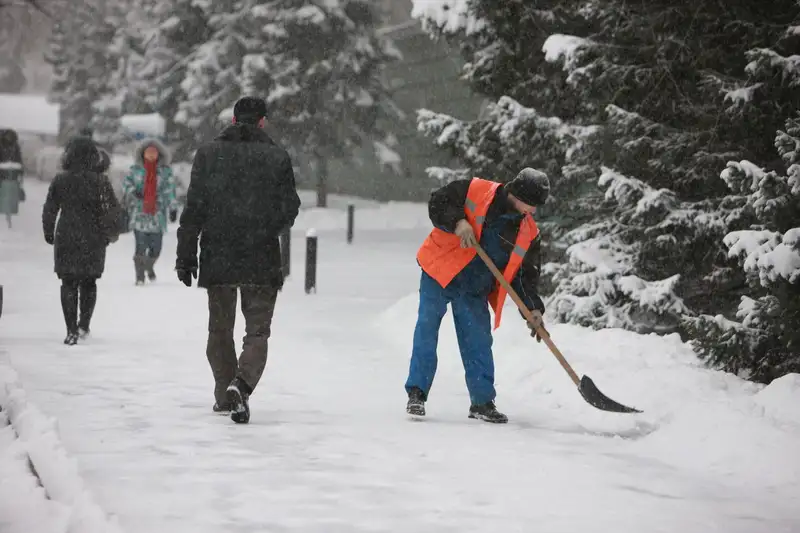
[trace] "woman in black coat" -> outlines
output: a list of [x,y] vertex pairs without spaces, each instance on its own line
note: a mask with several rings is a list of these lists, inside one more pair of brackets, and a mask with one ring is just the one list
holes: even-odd
[[67,330],[65,344],[72,345],[88,334],[91,318],[96,304],[97,290],[96,280],[102,276],[105,264],[106,248],[118,235],[115,223],[118,204],[109,181],[103,174],[102,166],[107,166],[107,161],[90,138],[76,137],[67,144],[62,161],[63,171],[56,176],[50,185],[42,216],[44,236],[47,243],[54,245],[55,274],[62,280],[61,303]]

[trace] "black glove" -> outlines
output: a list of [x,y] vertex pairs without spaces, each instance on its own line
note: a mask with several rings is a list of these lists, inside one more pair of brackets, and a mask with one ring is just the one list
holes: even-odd
[[144,195],[143,191],[142,190],[134,189],[133,193],[134,197],[138,198],[139,199],[143,199]]
[[192,287],[192,278],[197,278],[197,273],[196,269],[176,269],[178,279],[185,285],[188,287]]
[[50,245],[53,245],[54,243],[54,235],[50,234],[45,234],[44,237],[45,242]]
[[174,210],[170,210],[169,215],[169,221],[172,223],[176,222],[177,218],[177,210],[173,209]]

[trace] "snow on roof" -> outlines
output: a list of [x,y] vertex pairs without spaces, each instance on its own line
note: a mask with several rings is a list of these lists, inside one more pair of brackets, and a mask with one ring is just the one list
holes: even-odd
[[47,101],[45,95],[15,94],[0,93],[0,128],[9,128],[14,130],[18,133],[26,133],[50,135],[58,135],[60,122],[60,106]]
[[150,114],[135,114],[123,115],[120,119],[121,126],[130,133],[136,136],[145,136],[162,137],[165,133],[165,119],[155,112]]

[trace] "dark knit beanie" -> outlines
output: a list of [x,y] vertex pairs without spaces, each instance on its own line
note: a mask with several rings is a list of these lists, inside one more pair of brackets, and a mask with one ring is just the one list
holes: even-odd
[[511,194],[524,203],[533,206],[539,206],[544,204],[549,196],[550,188],[549,180],[546,174],[538,170],[531,168],[524,168],[512,181],[506,184],[505,189],[507,193]]
[[238,100],[234,107],[234,117],[238,123],[257,124],[259,120],[265,117],[267,113],[267,106],[263,99],[250,96],[245,96]]

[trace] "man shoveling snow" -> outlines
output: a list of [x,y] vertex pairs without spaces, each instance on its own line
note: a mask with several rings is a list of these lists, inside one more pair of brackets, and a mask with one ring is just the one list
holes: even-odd
[[429,214],[434,227],[416,255],[422,269],[418,318],[415,330],[409,375],[405,386],[408,396],[407,413],[418,416],[425,416],[425,406],[437,366],[438,332],[449,303],[452,307],[456,331],[471,402],[469,417],[496,423],[507,423],[507,417],[496,409],[495,401],[492,324],[489,306],[495,311],[494,329],[499,326],[506,293],[473,247],[478,243],[502,272],[503,276],[522,297],[528,307],[544,313],[544,305],[537,292],[541,259],[539,230],[532,216],[537,206],[545,203],[550,189],[548,177],[537,169],[525,168],[507,185],[478,178],[457,180],[435,191],[429,202]]

